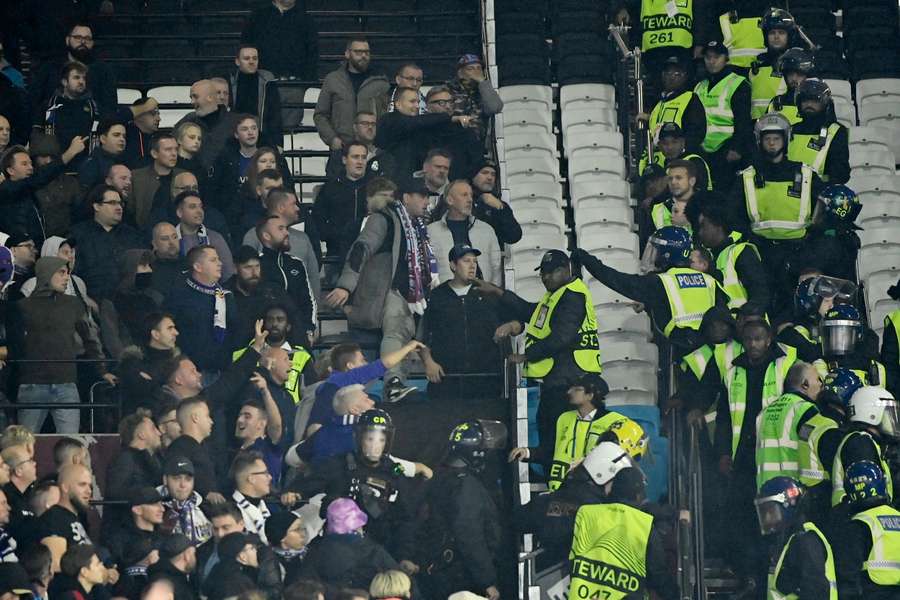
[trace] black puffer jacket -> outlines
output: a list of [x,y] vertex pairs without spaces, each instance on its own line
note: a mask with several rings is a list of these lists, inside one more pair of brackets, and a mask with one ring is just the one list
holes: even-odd
[[342,588],[355,588],[368,589],[373,577],[380,572],[398,568],[398,563],[381,545],[369,538],[353,534],[330,534],[313,542],[309,547],[309,552],[302,564],[300,571],[302,578],[319,580],[327,584]]
[[60,160],[54,160],[43,168],[37,169],[31,177],[16,181],[12,181],[7,178],[0,185],[0,230],[8,233],[15,232],[25,232],[32,238],[38,248],[42,245],[45,235],[42,219],[38,209],[35,193],[46,186],[65,171],[65,166]]

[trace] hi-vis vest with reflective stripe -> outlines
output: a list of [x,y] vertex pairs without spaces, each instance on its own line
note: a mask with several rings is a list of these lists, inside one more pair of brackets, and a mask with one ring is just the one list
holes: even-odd
[[[729,400],[730,417],[732,429],[732,457],[734,457],[738,446],[746,410],[747,394],[747,383],[746,370],[742,367],[731,364],[724,374],[723,381],[727,391]],[[765,409],[782,394],[784,381],[788,371],[796,359],[797,352],[795,348],[779,344],[779,346],[785,354],[769,364],[764,375],[761,410]]]
[[[659,229],[663,227],[672,225],[672,213],[666,202],[662,202],[654,205],[651,211],[651,219],[655,228]],[[692,230],[690,223],[686,223],[685,225],[677,225],[692,234]]]
[[828,154],[831,145],[841,126],[836,122],[827,127],[823,127],[818,134],[793,134],[788,147],[788,158],[793,161],[800,162],[808,166],[826,182],[827,178],[824,172]]
[[[830,430],[839,428],[837,422],[819,413],[810,418],[803,426],[801,430],[801,440],[798,457],[800,465],[799,480],[805,487],[811,487],[830,479],[829,476],[820,459],[818,446],[823,434]],[[804,432],[808,432],[804,441]]]
[[718,18],[723,37],[723,44],[729,49],[729,63],[738,67],[745,68],[749,67],[760,53],[765,52],[765,43],[760,25],[761,17],[740,18],[736,23],[732,23],[730,13],[724,13]]
[[[290,394],[292,399],[295,404],[299,404],[301,400],[301,390],[302,374],[305,367],[312,358],[311,354],[307,350],[301,346],[293,346],[291,352],[291,370],[283,386],[286,391]],[[236,361],[246,352],[247,348],[242,348],[233,352],[232,357],[233,362]]]
[[693,90],[687,90],[677,96],[666,100],[660,99],[651,111],[649,119],[649,128],[653,135],[657,136],[659,128],[663,123],[672,122],[683,128],[683,116],[694,94]]
[[761,488],[764,483],[777,476],[786,476],[795,479],[799,478],[799,448],[801,441],[798,432],[800,418],[811,408],[815,408],[814,404],[793,393],[785,393],[760,412],[757,423],[757,445],[756,449],[757,489]]
[[789,122],[793,126],[803,121],[799,111],[799,107],[794,104],[788,103],[783,100],[785,93],[772,99],[766,109],[766,114],[774,113],[778,113],[785,117]]
[[687,267],[676,267],[658,275],[663,284],[667,296],[672,317],[670,321],[663,326],[663,332],[668,338],[675,328],[687,328],[698,330],[704,314],[715,305],[717,283],[714,278],[706,274]]
[[745,81],[744,77],[733,73],[729,73],[710,89],[708,78],[698,83],[694,90],[704,107],[707,122],[706,135],[702,143],[703,150],[708,153],[716,152],[734,133],[734,116],[731,104],[732,97],[740,84]]
[[642,46],[642,51],[663,47],[674,47],[691,48],[693,44],[693,15],[692,8],[693,0],[642,0],[641,4]]
[[[850,370],[860,378],[864,385],[875,385],[886,386],[886,370],[883,364],[878,361],[872,360],[870,364],[874,365],[878,378],[878,383],[871,381],[870,369],[852,369]],[[835,367],[840,366],[836,361],[834,364]]]
[[844,484],[845,467],[842,461],[841,455],[844,445],[851,435],[863,435],[869,437],[876,448],[880,459],[880,465],[885,476],[886,482],[886,487],[889,500],[893,498],[893,490],[892,477],[890,467],[884,458],[884,454],[880,445],[868,432],[862,431],[851,431],[844,436],[837,449],[834,460],[832,471],[832,490],[831,503],[833,507],[840,505],[845,497]]
[[[893,327],[894,333],[897,339],[898,347],[900,349],[900,309],[896,309],[898,310],[893,311],[885,316],[884,323],[885,328],[887,328],[889,324]],[[883,381],[880,385],[884,385]]]
[[[835,563],[833,552],[829,542],[819,528],[811,522],[807,522],[803,524],[803,531],[815,533],[821,541],[826,551],[826,559],[824,567],[825,575],[829,585],[829,595],[827,600],[838,600]],[[783,562],[796,535],[795,533],[788,540],[781,553],[773,574],[769,578],[768,600],[798,600],[798,596],[792,593],[784,594],[779,591],[776,586],[777,580],[783,566]]]
[[[581,295],[584,299],[586,314],[572,352],[576,363],[583,371],[600,373],[602,371],[600,357],[596,314],[589,289],[579,277],[554,292],[546,292],[536,308],[525,330],[526,336],[526,349],[536,340],[546,339],[551,333],[551,322],[553,313],[562,295],[568,290]],[[551,356],[534,362],[529,361],[525,364],[524,375],[529,378],[541,378],[549,374],[555,362]]]
[[623,600],[627,598],[646,598],[646,556],[653,520],[652,516],[636,508],[619,503],[585,505],[579,508],[575,520],[573,542],[569,557],[571,568],[570,575],[571,579],[568,597],[573,600],[601,598],[605,600]]
[[736,310],[745,304],[748,300],[747,290],[740,280],[736,267],[737,260],[744,251],[749,249],[759,257],[759,252],[756,246],[749,242],[741,241],[741,233],[733,232],[729,237],[734,241],[722,251],[716,258],[716,268],[722,275],[722,286],[729,299],[728,304],[729,309]]
[[784,93],[788,88],[780,72],[775,72],[771,66],[759,66],[755,73],[752,69],[750,73],[751,93],[751,117],[755,120],[766,114],[769,104],[773,98]]
[[883,505],[874,507],[853,516],[854,520],[861,521],[869,528],[872,539],[872,548],[862,567],[873,583],[882,586],[900,586],[900,512],[890,506]]
[[765,181],[763,188],[757,188],[755,184],[756,171],[753,165],[741,172],[747,213],[750,219],[752,231],[762,237],[773,240],[802,239],[805,235],[811,220],[812,208],[812,169],[806,165],[802,165],[797,177],[792,181]]
[[553,459],[548,480],[548,488],[552,491],[558,489],[566,476],[572,463],[585,457],[599,442],[601,436],[612,427],[615,423],[628,420],[625,416],[615,412],[609,412],[598,419],[591,421],[579,419],[577,410],[563,412],[556,423],[556,436]]

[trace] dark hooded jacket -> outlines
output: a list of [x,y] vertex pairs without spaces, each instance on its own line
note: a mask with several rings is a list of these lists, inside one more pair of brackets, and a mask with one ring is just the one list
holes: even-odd
[[151,250],[133,249],[125,252],[122,278],[116,291],[113,296],[102,301],[100,308],[100,323],[102,340],[107,351],[114,357],[120,357],[126,347],[140,342],[143,336],[144,322],[149,314],[158,310],[162,303],[163,296],[151,287],[152,281],[152,273],[137,273],[138,265],[152,263],[152,255]]

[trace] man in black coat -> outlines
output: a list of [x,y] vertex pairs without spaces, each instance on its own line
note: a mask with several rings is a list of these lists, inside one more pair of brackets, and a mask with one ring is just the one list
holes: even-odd
[[182,534],[172,534],[162,543],[159,554],[159,560],[148,568],[148,583],[163,579],[171,582],[174,592],[174,600],[196,600],[197,594],[193,574],[196,569],[196,552],[189,539]]
[[242,33],[241,41],[255,46],[259,52],[260,66],[279,77],[295,77],[302,80],[315,81],[319,79],[317,68],[318,50],[317,29],[313,20],[307,13],[304,0],[274,0],[273,2],[253,12],[247,22]]
[[366,187],[370,179],[366,171],[367,148],[363,143],[351,142],[341,147],[341,160],[344,167],[342,174],[325,182],[316,197],[313,212],[313,220],[316,237],[326,243],[328,256],[340,258],[341,265],[350,247],[357,238],[363,221],[368,214],[366,192]]
[[491,225],[497,236],[500,245],[517,243],[523,237],[522,229],[515,217],[511,207],[500,199],[496,184],[498,172],[496,164],[492,161],[484,160],[476,170],[471,179],[474,196],[473,215],[479,220],[484,221]]
[[289,233],[287,223],[282,217],[272,215],[257,226],[256,233],[263,247],[260,257],[261,281],[270,283],[285,291],[297,309],[296,320],[298,327],[306,331],[306,342],[312,345],[317,327],[317,305],[311,289],[306,268],[303,261],[289,254],[290,246]]

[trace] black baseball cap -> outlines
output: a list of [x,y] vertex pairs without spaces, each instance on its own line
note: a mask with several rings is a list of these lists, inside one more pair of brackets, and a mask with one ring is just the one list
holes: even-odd
[[449,252],[448,256],[449,262],[454,262],[459,259],[468,254],[472,254],[476,256],[481,256],[482,252],[475,248],[467,244],[458,244],[453,246]]
[[720,54],[728,55],[729,51],[722,41],[709,41],[703,48],[703,54],[706,54],[709,50]]
[[566,253],[560,250],[548,250],[544,254],[538,267],[534,269],[534,271],[549,272],[561,267],[570,267],[571,265],[570,259]]
[[418,194],[426,196],[430,195],[430,192],[427,187],[424,178],[420,177],[409,177],[401,179],[398,183],[398,191],[401,195],[405,193],[412,194]]
[[163,501],[162,495],[158,492],[156,488],[149,486],[145,486],[132,491],[128,497],[130,507],[145,505],[149,505],[159,503]]
[[30,588],[30,583],[28,575],[24,568],[17,563],[0,563],[0,596],[9,593],[19,596],[32,597],[33,593]]
[[164,466],[164,475],[170,476],[183,475],[195,476],[195,469],[192,461],[182,456],[175,456],[168,458]]
[[684,138],[684,133],[681,127],[677,123],[671,122],[666,122],[661,125],[658,134],[658,139],[661,140],[667,138]]
[[192,546],[191,542],[185,535],[178,533],[174,533],[166,538],[161,545],[160,550],[160,554],[161,558],[174,558]]

